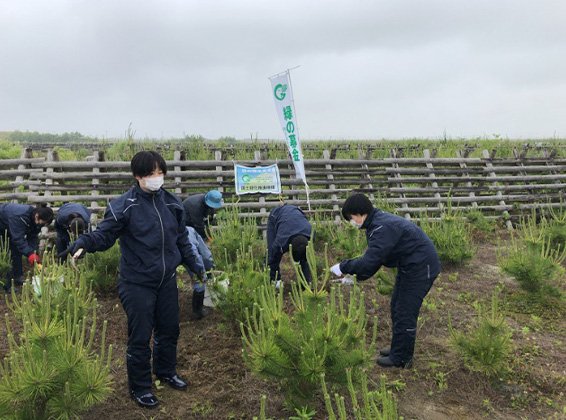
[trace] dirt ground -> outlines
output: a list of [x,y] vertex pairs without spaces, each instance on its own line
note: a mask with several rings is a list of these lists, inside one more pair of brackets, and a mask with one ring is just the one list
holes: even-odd
[[[519,290],[514,281],[497,270],[496,247],[504,245],[505,239],[484,238],[474,258],[463,267],[445,267],[424,304],[421,313],[413,368],[385,370],[376,365],[369,373],[375,388],[381,375],[385,375],[397,400],[399,412],[406,419],[545,418],[566,418],[566,354],[565,349],[566,325],[563,308],[544,312],[541,316],[526,313],[512,303],[512,298]],[[283,394],[276,383],[258,378],[244,366],[239,328],[216,311],[201,321],[189,321],[190,297],[189,287],[180,290],[181,314],[181,333],[178,349],[178,374],[189,381],[189,391],[181,392],[165,387],[154,388],[162,404],[155,410],[140,409],[128,396],[125,364],[126,322],[124,313],[116,296],[100,298],[99,319],[107,319],[109,324],[107,342],[113,344],[113,375],[115,391],[104,404],[98,405],[83,415],[83,419],[250,419],[259,414],[260,395],[267,394],[267,414],[274,419],[287,418],[293,414],[285,408]],[[513,331],[514,350],[509,374],[493,381],[465,369],[459,357],[449,343],[448,319],[456,329],[465,329],[475,317],[473,301],[488,302],[496,285],[504,286],[502,294],[507,320]],[[378,348],[388,345],[390,337],[389,297],[377,294],[375,281],[369,280],[361,284],[367,296],[367,313],[378,317]],[[0,326],[0,358],[6,354],[5,325]],[[324,402],[319,398],[316,418],[325,418]],[[5,303],[1,299],[0,308],[6,312]]]

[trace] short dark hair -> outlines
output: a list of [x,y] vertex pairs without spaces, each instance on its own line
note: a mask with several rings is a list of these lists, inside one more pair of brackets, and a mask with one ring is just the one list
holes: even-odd
[[158,153],[154,151],[140,151],[134,155],[131,161],[131,168],[133,176],[144,177],[151,175],[155,169],[159,168],[165,175],[167,172],[167,166],[165,161],[162,156]]
[[78,216],[74,216],[70,221],[68,227],[69,225],[69,230],[72,234],[76,235],[80,235],[84,232],[86,228],[86,224],[82,217]]
[[346,220],[350,220],[352,215],[366,215],[370,213],[374,208],[372,203],[367,196],[361,193],[356,193],[348,197],[343,206],[342,211],[342,215]]
[[54,216],[53,210],[44,203],[35,207],[33,214],[37,214],[40,220],[44,221],[46,224],[50,224],[53,220]]
[[306,249],[310,240],[305,236],[301,235],[297,235],[292,238],[290,243],[292,251],[292,256],[294,261],[298,262],[306,259]]

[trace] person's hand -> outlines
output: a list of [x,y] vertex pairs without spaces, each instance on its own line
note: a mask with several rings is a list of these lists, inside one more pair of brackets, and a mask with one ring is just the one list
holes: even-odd
[[345,277],[337,279],[331,280],[332,283],[339,283],[343,285],[353,285],[354,283],[354,282],[353,278],[349,276],[345,276]]
[[340,269],[340,263],[333,265],[330,269],[330,270],[333,274],[337,276],[341,276],[342,274],[341,270]]
[[39,264],[40,262],[40,258],[38,254],[34,253],[32,253],[32,254],[28,256],[28,261],[30,265]]

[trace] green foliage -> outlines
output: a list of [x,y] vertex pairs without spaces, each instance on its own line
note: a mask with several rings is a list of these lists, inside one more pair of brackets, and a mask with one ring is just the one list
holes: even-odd
[[493,232],[495,228],[495,222],[487,218],[480,210],[474,209],[466,211],[465,215],[468,222],[472,225],[474,229],[486,233]]
[[339,260],[347,258],[354,258],[363,254],[367,246],[367,242],[364,233],[359,229],[350,225],[349,223],[343,222],[337,224],[327,221],[317,220],[315,223],[316,228],[313,236],[318,248],[323,244],[328,244],[333,257]]
[[217,228],[211,238],[210,248],[215,258],[216,267],[221,270],[226,270],[238,260],[238,253],[242,250],[247,251],[251,247],[253,252],[249,256],[257,262],[262,264],[265,260],[265,246],[259,235],[257,223],[256,219],[251,217],[240,218],[237,206],[231,206],[226,208],[217,215]]
[[21,146],[5,140],[0,140],[0,159],[15,159],[20,157],[22,150]]
[[420,223],[421,227],[433,242],[437,250],[440,260],[444,263],[460,264],[469,259],[474,255],[471,236],[471,228],[459,212],[453,210],[449,207],[447,211],[442,214],[440,221],[431,220],[423,218]]
[[81,275],[88,283],[93,285],[94,289],[100,292],[106,292],[114,290],[117,283],[119,268],[119,264],[121,256],[118,240],[111,248],[103,252],[99,252],[86,255],[82,264],[80,265]]
[[556,249],[551,246],[549,241],[540,241],[533,236],[523,237],[523,240],[513,238],[510,246],[506,249],[506,253],[498,255],[499,265],[503,271],[514,277],[517,281],[522,289],[529,293],[543,297],[544,295],[559,296],[560,292],[551,284],[556,280],[565,272],[561,264],[566,257],[566,250],[562,250]]
[[[246,319],[246,314],[251,311],[256,301],[256,291],[262,286],[270,283],[268,272],[261,269],[259,264],[254,260],[252,247],[250,247],[246,250],[242,248],[238,251],[236,262],[229,265],[225,271],[208,282],[208,286],[213,292],[213,301],[216,307],[227,319],[235,321],[239,323]],[[229,283],[229,287],[225,288],[223,285],[226,279]]]
[[491,306],[491,310],[487,312],[480,303],[476,304],[477,316],[475,324],[467,332],[460,332],[453,329],[451,323],[449,327],[452,343],[463,358],[465,365],[470,371],[479,372],[489,377],[493,377],[505,371],[508,365],[508,357],[512,349],[511,332],[505,320],[504,316],[500,311],[497,291],[492,295]]
[[380,294],[385,295],[390,295],[392,292],[395,284],[397,272],[397,268],[392,268],[382,267],[376,274],[377,285],[377,289]]
[[4,237],[0,237],[0,284],[3,284],[11,270],[12,265],[11,260],[11,253],[9,244],[8,233],[6,230],[3,236]]
[[[330,420],[347,420],[352,418],[358,420],[395,420],[399,419],[396,402],[391,392],[386,387],[386,380],[385,376],[381,376],[379,390],[371,391],[368,390],[367,377],[365,373],[359,376],[361,385],[358,392],[354,386],[351,369],[346,369],[348,384],[347,382],[353,413],[353,417],[349,417],[346,411],[345,398],[337,393],[334,395],[335,411],[323,374],[321,379],[323,392],[327,414],[326,418]],[[357,395],[361,392],[361,401]]]
[[[78,273],[70,268],[58,268],[53,271],[43,270],[39,284],[40,296],[31,284],[25,284],[20,295],[12,294],[12,302],[9,307],[14,316],[6,315],[9,354],[0,364],[0,419],[25,419],[78,418],[81,412],[105,399],[112,392],[110,372],[111,346],[107,349],[105,343],[105,322],[100,340],[101,354],[95,354],[93,348],[96,332],[96,306],[94,298],[85,281],[78,277]],[[15,317],[24,328],[17,338],[12,330]]]
[[269,378],[279,381],[285,391],[288,404],[294,408],[310,407],[315,395],[320,389],[320,375],[325,373],[325,378],[332,383],[347,384],[345,369],[351,368],[355,378],[361,369],[371,363],[372,351],[367,350],[375,348],[376,322],[374,322],[373,338],[369,348],[366,342],[366,317],[364,295],[356,285],[349,290],[349,296],[345,295],[341,287],[332,287],[329,293],[326,288],[330,273],[327,268],[319,278],[313,249],[310,245],[307,249],[307,258],[312,271],[313,279],[311,286],[300,275],[300,282],[292,282],[291,302],[292,308],[291,312],[284,306],[282,293],[277,294],[272,286],[263,286],[258,289],[257,303],[241,327],[245,361],[252,371]]

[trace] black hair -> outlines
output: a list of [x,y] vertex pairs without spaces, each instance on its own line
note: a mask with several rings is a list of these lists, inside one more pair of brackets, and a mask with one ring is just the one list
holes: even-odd
[[352,215],[366,215],[370,213],[375,208],[367,196],[361,193],[356,193],[347,198],[342,208],[342,215],[346,220],[350,220]]
[[44,221],[46,224],[50,224],[53,220],[54,216],[53,210],[44,203],[35,207],[35,208],[33,212],[34,217],[37,214],[40,220]]
[[86,224],[83,218],[77,215],[73,214],[71,219],[68,225],[69,226],[68,230],[74,235],[78,235],[83,234],[86,228]]
[[131,167],[132,173],[134,177],[145,177],[151,175],[158,167],[165,175],[167,172],[167,166],[165,161],[162,156],[158,153],[154,151],[140,151],[134,155],[131,161]]
[[297,235],[292,238],[290,243],[292,251],[292,256],[294,261],[298,262],[306,259],[306,248],[309,242],[308,237],[301,235]]

